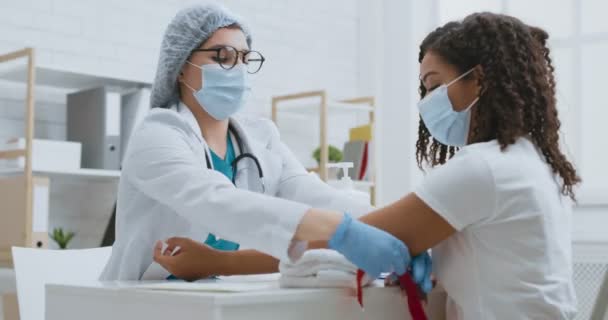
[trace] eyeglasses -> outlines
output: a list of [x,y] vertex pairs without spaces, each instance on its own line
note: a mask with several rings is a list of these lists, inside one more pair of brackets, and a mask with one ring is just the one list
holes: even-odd
[[240,57],[242,62],[246,67],[249,74],[255,74],[260,70],[265,60],[265,59],[260,52],[247,50],[240,51],[233,47],[229,46],[224,46],[220,47],[207,49],[196,49],[191,52],[214,52],[216,53],[213,59],[216,62],[224,69],[229,70],[235,67]]

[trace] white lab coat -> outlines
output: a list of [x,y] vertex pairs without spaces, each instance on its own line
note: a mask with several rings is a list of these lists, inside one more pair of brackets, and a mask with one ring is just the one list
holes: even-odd
[[[101,280],[138,280],[153,261],[153,248],[156,241],[175,236],[187,237],[203,242],[210,232],[222,238],[239,243],[243,247],[252,248],[281,259],[286,259],[291,240],[304,213],[311,207],[345,211],[358,216],[373,209],[362,199],[358,199],[345,192],[334,189],[323,182],[315,174],[309,174],[280,140],[278,130],[270,120],[259,118],[238,117],[230,120],[242,140],[243,148],[257,157],[264,173],[265,194],[236,188],[222,173],[206,168],[205,151],[209,152],[196,120],[188,108],[182,105],[171,109],[152,109],[131,138],[123,164],[118,194],[116,224],[116,238],[111,257],[101,276]],[[258,185],[259,176],[255,166],[239,162],[235,179],[238,186]]]

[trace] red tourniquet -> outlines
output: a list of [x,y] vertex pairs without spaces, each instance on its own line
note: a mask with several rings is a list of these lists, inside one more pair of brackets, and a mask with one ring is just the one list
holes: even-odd
[[[418,294],[418,290],[417,286],[414,282],[409,274],[407,272],[399,278],[399,282],[402,289],[406,291],[408,306],[412,320],[428,320],[424,312],[422,305],[421,300]],[[357,299],[361,307],[363,307],[362,284],[362,280],[364,276],[365,272],[359,269],[356,276],[357,286]]]

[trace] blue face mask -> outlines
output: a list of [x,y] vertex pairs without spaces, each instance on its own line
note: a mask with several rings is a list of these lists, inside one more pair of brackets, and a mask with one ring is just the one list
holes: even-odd
[[470,111],[472,106],[478,101],[478,97],[464,110],[460,112],[454,110],[448,95],[448,87],[462,78],[474,70],[474,67],[447,84],[442,85],[438,87],[418,102],[418,108],[423,121],[433,138],[445,145],[460,147],[466,145],[470,126]]
[[227,70],[223,68],[218,64],[211,64],[199,66],[194,64],[187,60],[186,62],[200,69],[202,77],[202,86],[200,90],[195,90],[184,82],[184,85],[193,91],[193,95],[201,106],[210,116],[219,121],[227,119],[241,109],[244,105],[246,101],[247,95],[251,90],[247,72],[245,66],[241,64],[235,66],[231,69]]

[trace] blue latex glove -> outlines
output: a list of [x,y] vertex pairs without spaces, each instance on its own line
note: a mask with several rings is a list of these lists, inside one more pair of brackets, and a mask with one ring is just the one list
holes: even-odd
[[417,256],[412,259],[411,264],[411,270],[412,278],[417,285],[421,288],[423,292],[428,293],[431,291],[432,287],[431,275],[432,271],[432,261],[430,256],[427,251]]
[[349,260],[367,273],[368,276],[374,279],[378,277],[382,272],[392,272],[401,275],[405,273],[410,262],[409,250],[402,241],[396,238],[387,232],[353,219],[349,214],[345,213],[342,221],[331,238],[328,243],[328,247],[341,253]]

